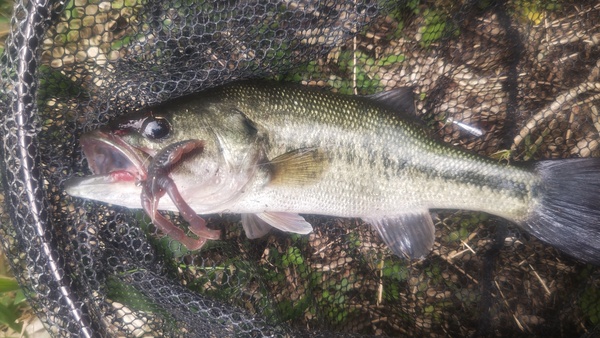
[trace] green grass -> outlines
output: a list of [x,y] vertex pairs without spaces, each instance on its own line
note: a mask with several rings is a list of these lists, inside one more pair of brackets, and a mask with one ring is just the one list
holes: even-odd
[[4,0],[0,0],[0,56],[4,51],[5,41],[9,33],[10,21],[12,11],[14,3],[12,0],[10,1]]
[[0,332],[5,331],[9,329],[15,332],[22,332],[22,324],[16,321],[24,316],[24,314],[31,311],[31,310],[27,303],[22,290],[16,280],[9,271],[9,265],[3,253],[0,262]]

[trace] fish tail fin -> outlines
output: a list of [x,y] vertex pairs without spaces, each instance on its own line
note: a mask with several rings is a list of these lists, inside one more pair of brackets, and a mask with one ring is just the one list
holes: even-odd
[[583,158],[579,159],[557,160],[544,161],[537,163],[535,169],[542,181],[532,193],[537,196],[537,201],[523,226],[533,234],[533,235],[573,257],[584,262],[600,265],[600,158]]

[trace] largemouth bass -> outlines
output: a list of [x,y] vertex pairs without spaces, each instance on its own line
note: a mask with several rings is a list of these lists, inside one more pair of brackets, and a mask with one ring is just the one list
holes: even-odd
[[[249,238],[261,237],[272,227],[301,234],[309,233],[313,228],[298,213],[360,218],[371,224],[394,253],[402,257],[421,258],[430,251],[434,242],[434,227],[429,209],[461,209],[485,212],[508,219],[540,239],[585,262],[600,263],[600,159],[574,159],[543,161],[525,166],[510,166],[434,141],[423,127],[409,116],[413,103],[408,89],[401,89],[365,97],[339,95],[301,86],[259,82],[240,82],[171,101],[115,120],[105,128],[83,135],[80,142],[94,176],[71,179],[65,188],[70,195],[135,208],[143,207],[162,230],[192,249],[200,247],[206,239],[218,238],[218,233],[207,228],[198,214],[241,213],[243,226]],[[158,210],[180,211],[200,239],[192,239],[159,214]]]

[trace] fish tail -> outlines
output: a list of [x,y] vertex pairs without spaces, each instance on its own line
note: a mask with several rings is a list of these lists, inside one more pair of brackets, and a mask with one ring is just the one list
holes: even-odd
[[573,257],[584,262],[600,265],[600,158],[583,158],[575,159],[543,161],[536,164],[535,169],[541,179],[540,183],[532,192],[536,202],[524,225],[533,235]]

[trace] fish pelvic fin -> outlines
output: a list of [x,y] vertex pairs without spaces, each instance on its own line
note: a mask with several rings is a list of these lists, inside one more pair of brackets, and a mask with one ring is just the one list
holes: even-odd
[[376,229],[387,246],[391,249],[393,253],[402,258],[411,259],[420,259],[425,257],[432,249],[435,239],[435,228],[430,214],[428,210],[423,210],[410,212],[399,215],[380,218],[363,218],[364,221],[369,223]]
[[311,233],[313,229],[310,223],[309,223],[301,216],[297,214],[281,212],[265,212],[263,213],[254,214],[254,216],[271,226],[280,230],[293,233],[302,234],[306,234]]
[[256,239],[262,237],[268,233],[272,227],[266,222],[254,214],[241,214],[242,225],[246,234],[247,238],[252,239]]
[[584,262],[600,265],[600,158],[583,158],[579,159],[571,159],[543,161],[536,164],[535,169],[542,181],[532,193],[537,200],[522,226],[534,236],[573,257]]
[[271,175],[269,184],[278,185],[289,185],[302,186],[318,182],[328,165],[328,160],[323,151],[317,148],[302,148],[285,153],[275,158],[270,161],[271,171]]

